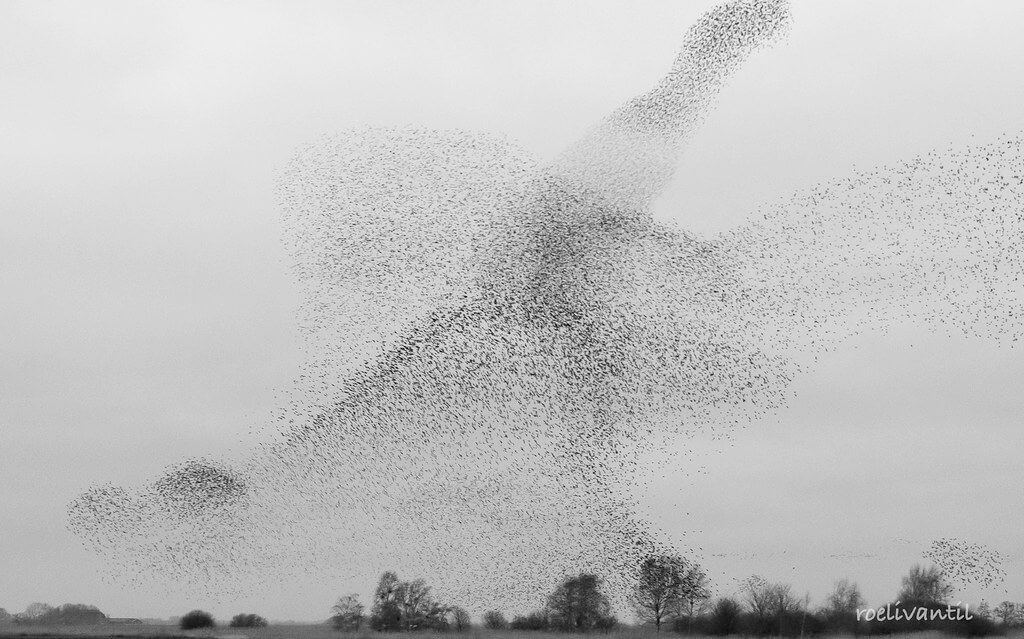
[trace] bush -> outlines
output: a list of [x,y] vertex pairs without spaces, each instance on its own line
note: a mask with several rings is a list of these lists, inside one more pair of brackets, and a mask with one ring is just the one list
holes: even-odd
[[697,635],[713,635],[712,629],[711,617],[706,614],[694,616],[692,619],[686,616],[680,616],[673,618],[671,626],[673,631],[680,634]]
[[955,634],[971,637],[981,637],[1002,634],[993,621],[977,615],[973,615],[972,619],[959,622],[951,631]]
[[524,616],[515,616],[509,627],[513,630],[547,630],[549,626],[548,618],[545,612],[541,611],[536,611]]
[[242,613],[234,616],[229,625],[233,628],[251,628],[266,627],[268,624],[267,620],[261,616],[254,614],[248,614]]
[[202,628],[211,628],[215,627],[215,621],[211,614],[201,610],[193,610],[182,616],[179,622],[179,627],[183,630],[188,630]]
[[818,636],[824,634],[827,624],[820,616],[808,611],[795,610],[775,615],[773,631],[774,635],[785,637]]
[[486,628],[494,630],[500,630],[508,628],[508,623],[503,614],[499,611],[488,611],[483,616],[483,621]]

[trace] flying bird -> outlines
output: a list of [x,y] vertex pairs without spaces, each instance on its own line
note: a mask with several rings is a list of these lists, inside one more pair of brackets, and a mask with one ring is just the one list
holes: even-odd
[[758,210],[746,224],[707,240],[653,219],[651,205],[668,184],[690,137],[709,112],[730,75],[755,51],[780,39],[791,26],[789,6],[781,0],[735,0],[711,11],[690,28],[666,75],[650,90],[627,101],[547,165],[503,138],[461,131],[371,127],[342,133],[301,148],[282,173],[278,192],[294,267],[305,296],[300,316],[310,358],[278,416],[279,434],[242,463],[188,460],[142,488],[92,487],[69,506],[69,525],[128,582],[163,579],[223,593],[243,587],[263,588],[312,574],[346,576],[394,568],[428,578],[444,595],[473,609],[536,606],[564,573],[586,571],[602,574],[620,594],[641,557],[662,543],[634,510],[643,453],[702,429],[728,430],[784,406],[794,377],[848,336],[907,321],[1015,342],[1021,331],[1021,187],[1024,170],[1019,138],[1012,137],[839,178]]

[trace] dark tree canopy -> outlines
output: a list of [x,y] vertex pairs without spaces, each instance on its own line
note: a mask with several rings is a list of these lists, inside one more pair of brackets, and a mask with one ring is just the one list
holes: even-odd
[[49,625],[90,625],[107,623],[108,619],[106,615],[95,606],[84,604],[73,604],[69,603],[54,607],[48,604],[36,602],[29,605],[24,612],[14,616],[13,620],[17,623],[24,624]]
[[735,599],[725,597],[718,600],[715,604],[711,613],[710,626],[711,633],[715,635],[724,636],[736,633],[739,629],[740,625],[740,616],[742,612],[742,607]]
[[269,625],[266,619],[260,615],[248,613],[241,613],[234,616],[231,620],[229,626],[235,628],[248,628],[265,627]]
[[192,610],[180,618],[179,627],[184,630],[215,627],[215,622],[213,617],[210,613],[200,610]]

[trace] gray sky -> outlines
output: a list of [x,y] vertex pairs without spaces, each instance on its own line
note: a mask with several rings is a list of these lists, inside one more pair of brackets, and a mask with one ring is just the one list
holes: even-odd
[[[714,2],[437,2],[433,3],[0,2],[0,287],[5,301],[0,326],[0,606],[17,612],[33,601],[94,603],[110,615],[175,615],[203,603],[126,590],[100,580],[95,560],[64,527],[66,504],[97,482],[136,485],[186,456],[242,453],[258,439],[279,389],[287,389],[303,358],[293,319],[299,296],[288,273],[273,196],[274,175],[300,144],[353,126],[414,124],[502,133],[547,160],[621,102],[645,89],[667,69],[687,27]],[[834,578],[855,578],[873,604],[895,595],[900,577],[934,538],[954,535],[1006,554],[1009,591],[965,591],[963,597],[1024,600],[1024,513],[1020,509],[1024,353],[991,343],[929,335],[909,326],[882,336],[865,336],[821,358],[819,368],[794,383],[799,398],[775,418],[746,428],[727,445],[694,441],[697,463],[663,469],[643,503],[658,526],[702,551],[722,594],[751,572],[791,583],[818,603]],[[1021,130],[1024,4],[1007,2],[793,2],[794,27],[787,42],[754,56],[722,94],[719,107],[693,141],[670,191],[658,205],[658,214],[705,234],[739,224],[757,205],[851,171]],[[264,593],[243,605],[275,618],[321,619],[341,592],[373,586],[359,583],[311,594]],[[227,603],[206,606],[222,616],[238,611]]]

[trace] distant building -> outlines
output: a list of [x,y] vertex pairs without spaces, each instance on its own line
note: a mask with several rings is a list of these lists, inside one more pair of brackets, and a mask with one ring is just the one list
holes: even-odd
[[110,617],[112,618],[108,618],[108,623],[118,625],[122,625],[143,624],[142,620],[135,618],[114,618]]

